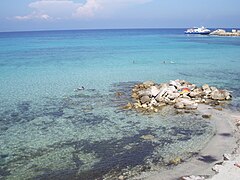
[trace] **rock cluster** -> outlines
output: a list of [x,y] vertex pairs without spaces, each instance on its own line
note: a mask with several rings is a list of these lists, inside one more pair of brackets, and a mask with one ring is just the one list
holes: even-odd
[[238,30],[232,30],[232,32],[226,32],[226,31],[222,29],[218,29],[210,33],[210,35],[225,36],[240,36],[240,31]]
[[191,83],[184,80],[172,80],[168,83],[157,84],[151,81],[149,81],[139,84],[135,85],[132,91],[132,98],[134,99],[134,103],[129,103],[123,108],[128,109],[140,109],[149,111],[156,112],[162,107],[168,105],[173,105],[177,109],[182,109],[193,110],[198,108],[198,103],[203,103],[213,105],[218,105],[227,100],[231,100],[231,95],[229,91],[225,90],[220,90],[215,87],[210,86],[205,84],[201,87],[197,87],[196,85]]

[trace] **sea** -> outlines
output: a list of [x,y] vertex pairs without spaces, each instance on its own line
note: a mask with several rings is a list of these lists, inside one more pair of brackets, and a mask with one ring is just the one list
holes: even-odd
[[[115,179],[123,174],[131,178],[142,172],[160,168],[170,168],[175,159],[187,159],[197,154],[206,144],[214,134],[215,128],[214,124],[201,117],[198,113],[178,114],[169,107],[163,108],[160,112],[152,114],[139,113],[132,110],[124,110],[122,107],[131,101],[131,89],[135,84],[150,80],[158,84],[177,79],[183,79],[199,86],[206,84],[231,91],[233,97],[231,102],[225,107],[235,111],[240,111],[240,37],[223,37],[203,35],[184,35],[184,29],[109,29],[105,30],[73,30],[51,31],[17,32],[0,32],[0,179],[94,179]],[[122,96],[115,96],[121,92]]]

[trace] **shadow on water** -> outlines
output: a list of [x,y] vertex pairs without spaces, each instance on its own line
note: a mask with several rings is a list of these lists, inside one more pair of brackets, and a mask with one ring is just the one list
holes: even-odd
[[140,82],[133,82],[132,81],[128,82],[115,83],[112,85],[112,89],[108,92],[112,93],[111,99],[110,99],[112,102],[112,106],[116,107],[120,107],[126,105],[127,102],[131,102],[132,100],[131,96],[132,90],[132,89],[136,83],[137,84]]
[[[35,103],[28,101],[19,102],[13,107],[3,107],[0,113],[0,133],[5,132],[10,126],[18,124],[22,124],[30,122],[38,118],[46,117],[54,120],[60,118],[67,118],[73,121],[81,121],[87,123],[96,123],[95,119],[100,123],[107,117],[103,117],[95,116],[90,112],[93,110],[93,105],[96,101],[100,101],[104,97],[97,92],[90,90],[90,92],[85,90],[85,94],[81,93],[81,94],[77,93],[67,98],[44,98],[44,103],[40,104]],[[75,111],[67,117],[64,111],[72,110],[71,109]]]
[[6,176],[10,175],[10,171],[5,167],[0,167],[0,180],[2,177],[6,177]]
[[[147,129],[139,131],[139,133],[131,137],[125,137],[119,140],[107,140],[94,142],[90,142],[86,140],[73,142],[66,142],[59,145],[55,144],[54,148],[57,149],[63,146],[69,146],[74,147],[75,151],[72,155],[72,158],[77,168],[67,170],[67,169],[60,171],[46,171],[35,179],[81,179],[85,180],[98,179],[102,179],[104,175],[109,174],[116,174],[116,178],[120,173],[121,175],[123,169],[129,169],[133,168],[137,166],[141,166],[140,171],[144,168],[141,167],[148,167],[147,163],[157,164],[161,163],[162,159],[161,155],[154,155],[155,147],[162,148],[167,145],[170,145],[176,141],[170,138],[166,138],[158,139],[158,141],[144,140],[140,137],[147,134],[154,134],[154,131]],[[172,130],[172,136],[179,136],[179,134],[184,135],[182,138],[177,139],[181,141],[186,141],[190,140],[193,135],[201,135],[205,133],[203,129],[198,131],[174,127],[170,130]],[[94,154],[101,160],[96,163],[88,170],[80,170],[84,164],[79,157],[78,154],[82,153],[87,154]],[[199,160],[208,162],[216,160],[207,156],[202,156]],[[167,129],[164,128],[159,128],[159,131],[163,131]]]
[[209,155],[206,156],[202,156],[199,158],[197,159],[200,161],[202,161],[206,163],[210,163],[218,161],[219,160],[214,157]]
[[230,133],[220,133],[219,135],[226,137],[231,137],[234,136]]
[[[126,137],[119,140],[110,140],[95,142],[90,142],[86,140],[75,142],[66,142],[65,144],[61,144],[61,146],[73,146],[75,150],[71,157],[75,163],[77,168],[73,169],[65,169],[61,171],[46,171],[41,175],[35,178],[38,179],[84,179],[82,180],[101,179],[106,174],[110,172],[119,173],[122,169],[127,168],[132,168],[138,165],[143,165],[146,163],[146,159],[151,157],[155,147],[160,144],[156,144],[151,141],[143,141],[140,137],[146,133],[150,133],[149,130],[143,130],[136,135],[132,137]],[[93,153],[101,160],[94,164],[89,170],[85,170],[79,171],[84,163],[80,160],[78,155],[80,152],[87,153],[85,154]],[[55,149],[57,146],[55,144]]]
[[[200,136],[204,134],[205,132],[204,126],[202,129],[195,130],[181,127],[172,127],[171,130],[170,134],[171,134],[172,136],[179,137],[178,140],[183,141],[191,139],[192,136]],[[179,136],[180,134],[180,138]]]

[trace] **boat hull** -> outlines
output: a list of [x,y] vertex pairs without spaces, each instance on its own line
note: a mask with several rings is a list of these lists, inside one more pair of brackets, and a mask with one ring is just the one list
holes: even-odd
[[204,35],[209,35],[211,33],[209,32],[185,32],[185,34],[191,34]]

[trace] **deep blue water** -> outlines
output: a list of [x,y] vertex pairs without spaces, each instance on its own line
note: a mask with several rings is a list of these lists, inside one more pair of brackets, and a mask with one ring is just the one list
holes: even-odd
[[[113,169],[119,172],[128,166],[133,169],[139,165],[146,165],[147,161],[155,162],[157,158],[163,164],[172,158],[192,152],[197,152],[213,133],[213,126],[197,116],[186,115],[186,117],[177,116],[168,111],[161,114],[148,116],[123,111],[118,107],[125,104],[128,100],[118,100],[113,94],[118,91],[123,91],[127,94],[131,92],[131,87],[136,82],[150,80],[160,83],[176,79],[184,79],[198,85],[207,84],[231,90],[234,97],[230,107],[239,111],[240,63],[240,37],[191,36],[183,34],[184,29],[127,29],[125,30],[96,30],[62,31],[18,32],[0,33],[0,123],[1,127],[0,132],[0,176],[12,179],[20,177],[24,179],[36,177],[42,179],[48,177],[60,177],[63,173],[68,177],[80,177],[89,179],[102,176]],[[142,141],[141,136],[150,134],[157,138],[154,142]],[[85,86],[85,91],[75,92],[74,89]]]

